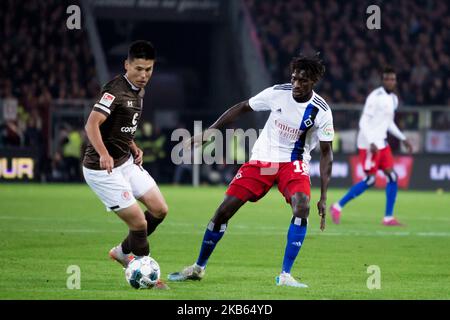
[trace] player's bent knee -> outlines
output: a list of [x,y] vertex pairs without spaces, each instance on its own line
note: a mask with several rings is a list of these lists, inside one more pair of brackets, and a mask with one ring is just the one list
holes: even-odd
[[309,196],[306,194],[301,192],[297,192],[299,193],[295,193],[291,198],[291,201],[293,205],[298,205],[309,206]]
[[387,171],[389,172],[385,172],[385,174],[389,183],[394,182],[394,183],[397,182],[398,178],[398,176],[395,171]]
[[309,214],[309,205],[307,206],[300,206],[293,208],[293,214],[295,217],[302,218],[308,218]]
[[168,213],[169,209],[167,204],[165,203],[159,207],[159,208],[152,212],[156,218],[162,219],[166,217]]
[[375,183],[376,179],[376,176],[374,175],[368,175],[364,180],[364,181],[368,187],[372,187]]
[[303,193],[297,193],[292,196],[291,201],[292,205],[293,213],[294,216],[300,218],[307,218],[309,215],[310,204],[309,203],[309,196]]
[[147,230],[147,222],[144,217],[144,219],[135,219],[129,222],[128,225],[130,229],[131,230],[136,231],[143,230]]
[[165,218],[163,217],[167,216],[168,212],[169,212],[169,208],[167,204],[164,204],[162,208],[161,209],[160,214],[160,218]]

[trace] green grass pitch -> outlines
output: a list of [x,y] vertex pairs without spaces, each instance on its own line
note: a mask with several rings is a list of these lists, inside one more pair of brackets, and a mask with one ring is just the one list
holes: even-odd
[[[333,225],[327,215],[327,226],[324,232],[319,231],[319,220],[315,206],[319,193],[317,189],[313,190],[308,233],[292,273],[310,286],[306,289],[277,287],[273,279],[280,272],[287,230],[291,217],[290,209],[276,189],[272,189],[267,196],[257,203],[247,203],[232,219],[226,233],[210,259],[205,277],[201,282],[169,283],[171,290],[135,290],[126,283],[122,267],[108,258],[107,251],[120,242],[127,233],[126,226],[112,213],[108,213],[87,185],[1,184],[0,192],[0,299],[253,299],[450,299],[450,198],[448,193],[399,191],[396,207],[396,214],[406,227],[385,227],[381,225],[385,201],[384,191],[370,190],[346,206],[341,225]],[[160,263],[163,280],[170,273],[195,261],[205,228],[215,209],[223,199],[225,187],[203,187],[199,188],[163,186],[161,189],[170,207],[169,216],[149,239],[152,256]],[[366,271],[370,265],[379,266],[381,274],[381,289],[368,290],[366,281],[371,275]],[[80,266],[81,289],[68,289],[66,285],[68,277],[67,268],[72,265]],[[328,205],[344,194],[344,189],[329,190]]]

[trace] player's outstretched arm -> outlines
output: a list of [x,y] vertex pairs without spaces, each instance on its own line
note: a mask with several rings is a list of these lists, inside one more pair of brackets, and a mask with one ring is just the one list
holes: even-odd
[[209,128],[210,129],[221,129],[225,127],[226,125],[231,123],[238,119],[241,115],[251,111],[253,111],[254,110],[250,107],[248,99],[233,106],[224,112]]
[[106,116],[101,113],[96,111],[92,111],[89,116],[89,117],[85,126],[85,130],[88,138],[94,148],[100,156],[100,168],[107,170],[108,173],[111,173],[114,166],[114,160],[109,154],[105,146],[101,136],[100,129],[100,125],[106,120]]
[[240,116],[254,110],[250,107],[248,99],[244,101],[240,102],[225,111],[212,125],[201,134],[192,138],[188,143],[190,145],[194,144],[197,146],[208,140],[213,133],[213,129],[221,129],[238,119]]
[[319,202],[317,204],[318,209],[318,213],[321,218],[320,229],[323,231],[325,228],[326,203],[327,197],[327,191],[329,183],[331,177],[333,157],[332,145],[332,141],[320,141],[320,150],[321,154],[320,161],[320,166],[321,188],[321,194]]

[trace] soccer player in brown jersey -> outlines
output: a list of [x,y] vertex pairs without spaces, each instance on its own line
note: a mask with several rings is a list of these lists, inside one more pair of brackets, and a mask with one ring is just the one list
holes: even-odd
[[[126,73],[115,77],[102,88],[101,96],[94,106],[86,123],[85,128],[89,141],[83,161],[83,173],[87,183],[109,210],[114,211],[127,225],[129,229],[128,235],[121,244],[111,249],[109,253],[110,257],[126,267],[135,256],[145,256],[150,254],[149,244],[147,238],[163,220],[167,214],[168,207],[164,198],[154,180],[146,170],[142,167],[143,153],[135,143],[134,138],[142,112],[144,89],[152,75],[155,59],[155,49],[149,41],[138,40],[130,45],[127,58],[124,65]],[[143,203],[147,209],[144,213],[135,199]]]

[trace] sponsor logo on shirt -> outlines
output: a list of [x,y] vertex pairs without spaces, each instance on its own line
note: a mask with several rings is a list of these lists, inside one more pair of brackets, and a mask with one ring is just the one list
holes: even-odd
[[121,132],[128,133],[130,133],[134,134],[136,132],[137,128],[137,118],[139,114],[137,113],[135,113],[132,119],[132,125],[134,126],[126,127],[121,127]]
[[134,134],[135,133],[137,129],[137,124],[136,126],[130,127],[121,127],[121,132],[126,133],[130,133]]
[[297,128],[290,127],[289,125],[283,123],[278,120],[275,120],[275,125],[278,129],[278,132],[281,138],[287,139],[289,140],[293,140],[297,141],[300,137],[303,132],[303,131]]

